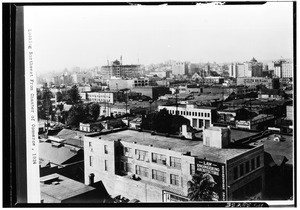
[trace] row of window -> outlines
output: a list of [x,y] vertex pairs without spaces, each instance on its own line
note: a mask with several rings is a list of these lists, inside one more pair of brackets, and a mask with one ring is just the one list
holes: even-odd
[[[121,169],[126,172],[128,172],[135,173],[140,176],[149,178],[149,168],[137,165],[136,164],[135,171],[135,172],[131,163],[121,161]],[[166,172],[163,172],[158,170],[152,169],[152,179],[163,182],[166,182]],[[174,185],[179,186],[179,176],[174,174],[170,174],[170,184]]]
[[[153,163],[159,163],[157,164],[167,165],[167,159],[166,155],[164,155],[156,153],[152,153],[152,157],[151,159]],[[135,149],[135,157],[137,160],[144,161],[149,161],[149,156],[148,151],[138,150],[140,149]],[[171,155],[170,160],[170,166],[175,168],[180,169],[181,167],[181,160],[180,158],[172,157]],[[123,151],[123,155],[127,157],[132,157],[132,148],[126,147],[124,147]]]
[[256,169],[260,167],[260,156],[253,158],[243,163],[238,166],[234,167],[234,180],[238,179],[238,178],[243,176]]
[[[185,111],[177,111],[178,114],[181,115],[191,116],[206,117],[210,117],[210,113],[197,112]],[[171,114],[176,114],[176,111],[177,110],[169,110],[167,111]]]

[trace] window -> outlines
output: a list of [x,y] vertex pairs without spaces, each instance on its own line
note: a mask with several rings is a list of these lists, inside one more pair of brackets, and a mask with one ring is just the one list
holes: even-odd
[[155,170],[153,168],[152,173],[152,179],[154,179],[162,182],[166,182],[166,173],[161,171]]
[[127,172],[133,172],[132,168],[132,164],[124,161],[121,161],[121,170]]
[[202,128],[203,126],[203,120],[201,119],[199,119],[199,128]]
[[256,159],[256,162],[257,168],[260,167],[260,157],[259,155]]
[[89,156],[89,163],[91,164],[89,164],[92,168],[93,166],[93,157],[91,156]]
[[249,173],[250,169],[249,164],[250,166],[249,161],[247,161],[246,164],[245,172],[248,173]]
[[201,117],[203,117],[203,113],[201,113]]
[[175,168],[180,169],[181,167],[181,159],[180,158],[170,157],[170,166]]
[[124,156],[128,157],[132,157],[132,149],[128,147],[124,147],[124,148],[123,152]]
[[190,175],[194,175],[195,173],[195,164],[190,164]]
[[207,117],[207,113],[206,112],[204,116]]
[[106,160],[104,160],[104,167],[105,171],[108,171],[108,161]]
[[241,164],[240,167],[240,176],[243,176],[244,174],[244,164]]
[[136,165],[136,174],[144,177],[148,177],[148,168]]
[[251,170],[254,170],[255,168],[255,161],[254,157],[251,161]]
[[146,151],[136,149],[135,151],[136,157],[137,160],[146,161],[148,161],[148,152]]
[[170,177],[170,182],[172,185],[176,185],[179,186],[179,176],[177,175],[171,174]]
[[238,168],[236,167],[234,167],[234,179],[235,181],[238,177]]
[[92,147],[92,142],[89,142],[89,147]]
[[161,164],[166,165],[166,156],[164,155],[159,154],[155,153],[152,153],[152,162]]
[[104,145],[104,153],[107,154],[108,154],[108,146],[106,145]]
[[207,113],[207,117],[210,117],[210,113]]

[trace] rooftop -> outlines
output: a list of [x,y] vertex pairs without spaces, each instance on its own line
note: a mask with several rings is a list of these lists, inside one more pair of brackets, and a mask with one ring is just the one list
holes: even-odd
[[77,156],[77,153],[75,149],[72,152],[70,147],[60,146],[59,147],[59,143],[54,144],[54,146],[52,146],[52,143],[42,142],[43,143],[39,143],[39,158],[45,161],[49,161],[52,163],[54,163],[60,165],[66,164],[68,162],[76,156]]
[[[271,155],[275,163],[279,162],[276,160],[281,159],[283,159],[280,157],[286,157],[287,159],[287,164],[293,164],[293,151],[294,143],[293,136],[274,134],[273,133],[272,135],[265,137],[254,142],[250,143],[250,145],[264,145],[264,150]],[[275,141],[275,137],[281,136],[282,140],[283,141]]]
[[[216,107],[202,106],[194,105],[194,108],[192,109],[210,109],[208,110],[216,109]],[[187,105],[183,104],[179,104],[176,106],[183,108],[187,108]],[[177,105],[174,104],[170,104],[172,105],[161,105],[164,106],[174,107]]]
[[[113,141],[119,139],[124,142],[136,142],[137,144],[144,145],[165,149],[169,150],[170,149],[178,152],[185,153],[190,151],[192,156],[202,158],[206,158],[212,161],[220,162],[224,162],[226,160],[233,158],[242,154],[250,150],[256,146],[245,148],[222,148],[222,149],[211,147],[203,146],[203,142],[201,141],[184,140],[180,139],[162,136],[156,135],[151,135],[151,133],[135,131],[133,130],[125,130],[117,132],[101,135],[101,139],[109,141]],[[238,131],[242,132],[249,133],[247,131]]]
[[[89,186],[85,185],[82,183],[73,180],[59,174],[55,173],[47,176],[41,177],[40,180],[41,184],[40,185],[41,193],[45,194],[61,201],[93,190],[96,188]],[[50,183],[46,184],[48,179]],[[55,182],[55,184],[52,183]],[[52,182],[50,181],[53,180]]]

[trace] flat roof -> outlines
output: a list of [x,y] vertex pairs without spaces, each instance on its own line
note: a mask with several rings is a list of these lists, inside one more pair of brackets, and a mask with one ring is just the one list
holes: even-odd
[[40,183],[40,187],[41,193],[43,193],[56,199],[60,200],[64,200],[84,193],[94,190],[95,188],[76,181],[56,173],[50,175],[39,178],[41,182],[47,180],[56,179],[52,181],[54,182],[58,182],[56,184],[52,184],[52,183],[48,184]]
[[[193,109],[208,109],[213,110],[211,109],[216,109],[216,107],[202,106],[197,105],[195,104],[193,108],[191,107]],[[181,108],[187,108],[187,105],[185,104],[178,104],[177,106]],[[176,105],[172,104],[170,105],[159,105],[161,106],[172,107],[176,107]],[[188,104],[192,106],[194,104]]]
[[[272,134],[272,135],[262,138],[256,141],[249,144],[250,145],[264,145],[264,148],[265,152],[270,153],[274,159],[278,158],[278,156],[284,156],[288,159],[287,164],[293,164],[294,155],[293,154],[294,142],[294,138],[293,136],[277,134]],[[283,141],[274,141],[275,136],[279,136],[283,137]],[[277,161],[275,160],[274,160],[275,162]]]
[[151,133],[146,132],[142,132],[131,130],[125,130],[117,132],[101,135],[101,139],[105,140],[112,141],[119,139],[124,142],[132,142],[130,143],[136,142],[137,144],[144,145],[155,147],[168,150],[170,149],[174,151],[183,153],[190,152],[192,156],[200,158],[206,158],[209,160],[219,162],[224,162],[229,159],[233,158],[253,149],[255,146],[252,148],[223,148],[221,149],[212,147],[204,146],[202,141],[183,140],[181,139],[156,135],[151,135]]

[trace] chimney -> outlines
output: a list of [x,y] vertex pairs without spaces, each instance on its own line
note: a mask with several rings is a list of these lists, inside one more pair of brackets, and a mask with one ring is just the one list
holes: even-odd
[[92,172],[89,176],[89,186],[92,186],[94,183],[94,176],[95,176]]
[[206,146],[219,148],[223,148],[227,146],[230,142],[231,138],[231,132],[230,128],[219,127],[213,126],[215,127],[210,127],[204,130],[203,133],[203,145]]

